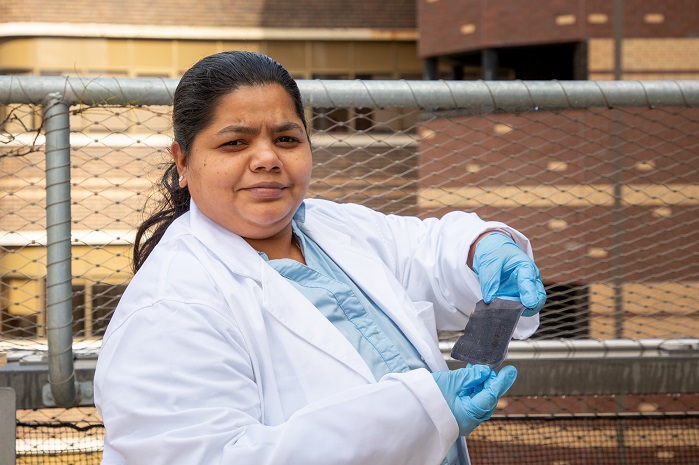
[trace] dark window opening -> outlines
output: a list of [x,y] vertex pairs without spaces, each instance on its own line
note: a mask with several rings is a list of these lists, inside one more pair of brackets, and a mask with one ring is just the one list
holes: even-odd
[[[552,44],[486,49],[441,58],[448,61],[452,67],[453,71],[452,79],[462,78],[467,80],[484,79],[484,66],[489,66],[494,68],[487,70],[499,80],[583,80],[588,78],[587,63],[587,42],[582,42]],[[483,57],[489,57],[488,61]]]
[[125,285],[115,285],[100,283],[90,286],[91,295],[89,296],[91,300],[88,303],[85,285],[74,285],[72,301],[73,305],[73,335],[77,337],[96,336],[103,336],[110,319],[126,287]]
[[547,296],[547,301],[540,313],[540,325],[532,339],[584,339],[589,338],[589,289],[587,285],[571,284],[556,284],[546,286]]
[[72,315],[73,319],[72,326],[73,336],[83,337],[86,335],[85,328],[86,330],[85,311],[85,286],[81,285],[72,285]]
[[93,336],[103,336],[113,313],[116,308],[118,303],[126,288],[125,285],[96,284],[92,286],[92,323],[91,327]]
[[4,308],[0,312],[0,331],[3,336],[10,338],[32,338],[37,336],[37,319],[38,313],[27,315],[20,315],[11,313]]
[[499,64],[502,68],[514,70],[514,79],[529,80],[571,80],[576,79],[576,43],[561,44],[521,47],[501,49],[497,51]]

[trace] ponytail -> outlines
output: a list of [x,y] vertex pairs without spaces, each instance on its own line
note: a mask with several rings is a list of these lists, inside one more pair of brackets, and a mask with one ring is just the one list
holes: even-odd
[[164,234],[169,225],[177,218],[188,211],[190,207],[190,194],[187,187],[179,188],[177,167],[173,162],[166,170],[161,179],[159,187],[162,198],[158,203],[154,213],[139,226],[135,237],[132,264],[134,272],[138,271]]

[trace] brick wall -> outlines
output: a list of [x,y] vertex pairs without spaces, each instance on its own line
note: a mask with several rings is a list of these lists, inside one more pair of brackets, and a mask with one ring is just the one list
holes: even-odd
[[416,25],[415,0],[384,0],[379,2],[368,0],[323,0],[276,0],[258,1],[240,0],[223,2],[212,0],[152,0],[148,2],[137,0],[79,0],[63,1],[27,0],[20,2],[13,0],[0,0],[0,22],[59,22],[129,24],[136,25],[234,27],[286,27],[414,29]]
[[[613,21],[613,0],[542,0],[535,2],[507,0],[418,0],[418,26],[420,38],[419,56],[436,56],[494,47],[567,42],[599,37],[611,37]],[[699,33],[699,11],[696,0],[624,0],[624,36],[629,38],[696,37]]]
[[[434,120],[424,125],[420,147],[418,207],[438,217],[452,210],[475,211],[484,218],[500,220],[520,230],[534,242],[538,265],[545,270],[549,282],[598,282],[612,280],[615,214],[619,214],[624,243],[623,258],[625,282],[687,280],[691,276],[699,276],[699,264],[692,256],[691,250],[699,239],[696,225],[699,209],[691,194],[699,182],[699,171],[693,168],[696,157],[693,148],[699,144],[699,109],[689,108],[678,111],[635,109],[625,109],[613,122],[614,115],[605,110],[567,111],[559,113],[531,112],[524,115],[502,114]],[[621,155],[623,159],[623,179],[615,180],[618,168],[614,163],[613,124],[623,125]],[[612,187],[616,181],[623,183],[621,212],[614,213]],[[561,224],[551,223],[551,219],[566,220]]]

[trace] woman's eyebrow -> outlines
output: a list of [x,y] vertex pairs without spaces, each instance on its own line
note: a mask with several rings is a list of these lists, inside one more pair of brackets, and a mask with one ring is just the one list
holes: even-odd
[[[219,135],[229,133],[234,133],[250,135],[254,135],[259,133],[259,128],[255,128],[242,125],[229,125],[217,131],[214,135]],[[278,125],[272,128],[272,133],[278,133],[290,131],[303,131],[303,128],[298,124],[294,122],[287,122]]]
[[241,125],[229,125],[217,131],[214,135],[218,135],[228,133],[234,133],[249,134],[251,135],[259,133],[259,129]]
[[277,133],[296,130],[297,131],[303,131],[303,128],[298,124],[294,122],[287,122],[282,124],[281,124],[273,128],[273,132]]

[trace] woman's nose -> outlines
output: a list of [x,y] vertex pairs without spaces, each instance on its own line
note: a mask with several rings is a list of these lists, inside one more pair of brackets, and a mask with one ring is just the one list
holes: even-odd
[[270,171],[276,169],[280,169],[282,165],[281,161],[273,146],[266,144],[257,147],[252,156],[251,161],[251,169],[254,171]]

